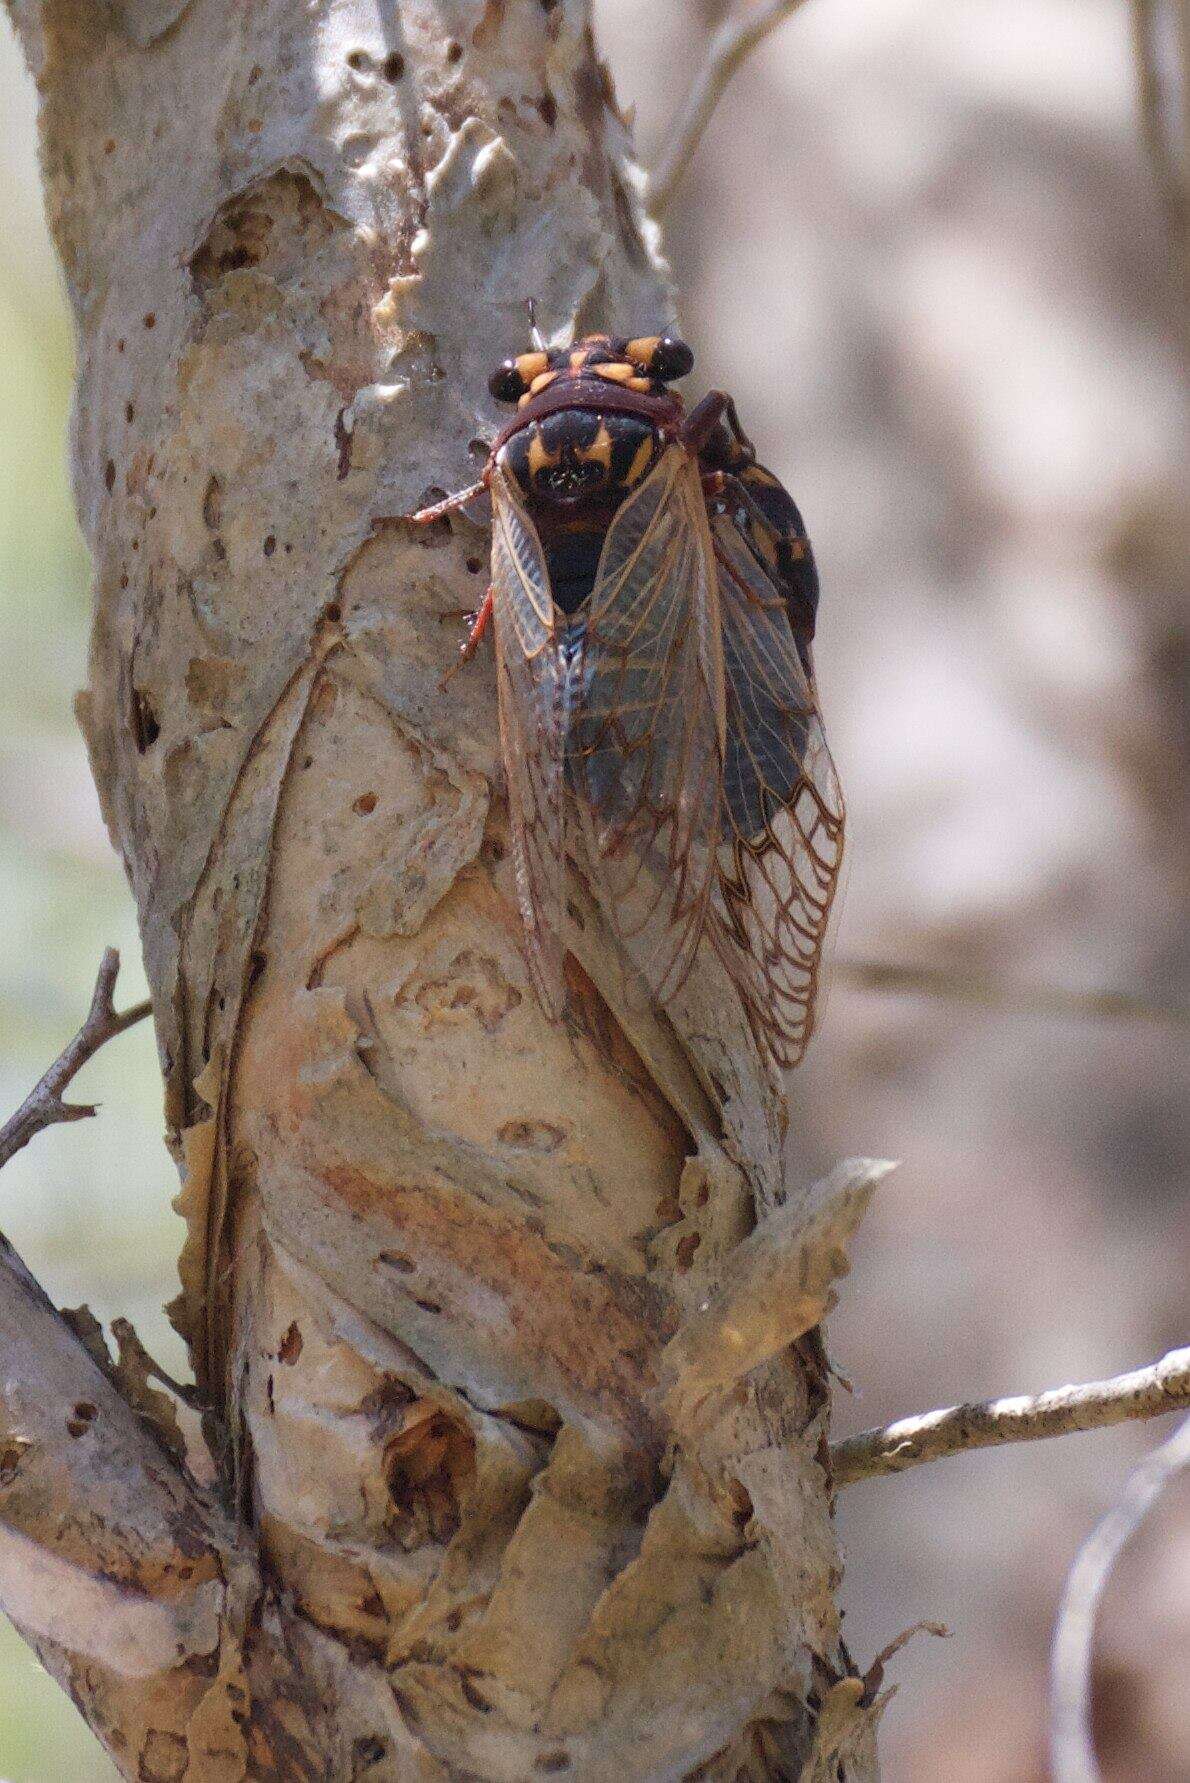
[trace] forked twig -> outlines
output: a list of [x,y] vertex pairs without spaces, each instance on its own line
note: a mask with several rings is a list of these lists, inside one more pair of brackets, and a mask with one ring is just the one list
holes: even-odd
[[833,1445],[831,1452],[832,1474],[836,1488],[864,1479],[902,1471],[935,1460],[976,1449],[1106,1427],[1124,1421],[1149,1418],[1190,1406],[1190,1347],[1170,1352],[1155,1364],[1107,1380],[1055,1388],[1039,1394],[964,1404],[905,1418],[884,1427],[870,1429]]
[[39,1132],[52,1125],[94,1116],[96,1105],[66,1102],[62,1094],[79,1071],[107,1042],[145,1018],[152,1008],[148,999],[120,1013],[114,1007],[113,996],[120,965],[118,950],[109,947],[103,955],[87,1017],[80,1030],[42,1077],[33,1090],[0,1131],[0,1169]]
[[716,106],[735,71],[764,38],[802,6],[805,0],[762,0],[741,16],[728,16],[713,35],[704,64],[670,132],[670,143],[649,181],[647,197],[648,208],[655,217],[662,216],[695,153]]
[[1052,1722],[1051,1727],[1051,1766],[1054,1783],[1098,1783],[1100,1774],[1095,1758],[1091,1733],[1091,1667],[1096,1611],[1115,1560],[1176,1473],[1190,1466],[1190,1418],[1131,1472],[1120,1499],[1083,1544],[1068,1576],[1056,1623],[1051,1659]]

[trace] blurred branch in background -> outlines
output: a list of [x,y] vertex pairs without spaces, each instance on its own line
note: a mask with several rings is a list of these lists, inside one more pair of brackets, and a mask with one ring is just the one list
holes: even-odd
[[831,1463],[836,1487],[887,1474],[898,1473],[921,1464],[976,1449],[1103,1428],[1124,1421],[1149,1418],[1190,1406],[1190,1347],[1171,1352],[1153,1365],[1107,1380],[1048,1390],[1040,1394],[964,1404],[902,1419],[885,1427],[868,1430],[832,1446]]
[[1137,1020],[1190,1026],[1190,1010],[1174,1005],[1158,1004],[1132,994],[1114,991],[1080,991],[1051,986],[1031,986],[1006,982],[990,974],[868,959],[843,958],[830,963],[829,970],[841,981],[856,989],[897,994],[916,994],[974,1004],[1018,1014],[1066,1016],[1107,1020]]
[[[1187,61],[1190,56],[1190,21],[1184,0],[1176,0],[1171,9],[1160,0],[1131,0],[1132,33],[1136,71],[1138,123],[1165,215],[1176,265],[1184,275],[1188,223],[1187,178],[1184,157],[1178,146],[1179,124],[1184,134],[1189,127],[1186,114]],[[1162,41],[1168,25],[1168,57]],[[1163,74],[1163,61],[1170,71]]]
[[85,1064],[109,1041],[146,1017],[152,1009],[148,999],[118,1013],[112,1001],[120,964],[119,951],[109,947],[104,953],[86,1020],[77,1034],[41,1078],[37,1085],[0,1131],[0,1169],[38,1133],[49,1126],[95,1116],[96,1105],[66,1103],[62,1094]]
[[697,149],[706,128],[733,74],[752,51],[775,29],[803,5],[805,0],[767,0],[744,11],[740,16],[729,16],[717,29],[709,45],[706,61],[669,133],[670,143],[648,183],[647,204],[654,217],[661,218]]
[[1190,1466],[1190,1419],[1185,1419],[1167,1441],[1145,1458],[1130,1475],[1120,1500],[1101,1521],[1081,1549],[1070,1572],[1057,1619],[1052,1654],[1052,1713],[1051,1758],[1054,1783],[1098,1783],[1100,1772],[1095,1757],[1091,1731],[1091,1666],[1097,1608],[1115,1561],[1160,1496],[1178,1473]]

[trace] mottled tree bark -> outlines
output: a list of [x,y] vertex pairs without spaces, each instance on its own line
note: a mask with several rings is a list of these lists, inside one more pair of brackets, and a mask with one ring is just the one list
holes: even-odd
[[40,93],[47,201],[78,324],[75,486],[96,569],[92,680],[79,705],[105,813],[137,898],[188,1231],[175,1318],[190,1343],[217,1475],[200,1490],[134,1370],[106,1367],[12,1263],[1,1275],[0,1597],[130,1778],[866,1778],[875,1774],[872,1694],[841,1649],[826,1451],[827,1381],[813,1330],[876,1172],[847,1170],[806,1198],[783,1179],[784,1105],[713,962],[702,962],[664,1018],[636,993],[581,878],[570,879],[570,1023],[551,1026],[527,986],[499,774],[492,674],[485,658],[439,691],[486,570],[486,530],[465,520],[418,535],[400,517],[474,475],[475,443],[493,431],[487,370],[524,343],[528,297],[547,332],[604,325],[639,334],[671,318],[673,299],[583,0],[258,1],[12,0]]

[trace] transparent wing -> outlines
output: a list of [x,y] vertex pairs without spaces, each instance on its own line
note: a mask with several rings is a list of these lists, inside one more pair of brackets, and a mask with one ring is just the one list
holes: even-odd
[[727,514],[712,520],[723,626],[727,725],[724,779],[724,837],[712,937],[740,994],[754,1032],[780,1068],[799,1063],[812,1032],[821,951],[841,864],[844,830],[844,802],[825,737],[815,687],[795,643],[784,598],[764,572]]
[[537,533],[506,477],[497,468],[492,474],[493,528],[492,579],[500,734],[508,787],[510,822],[518,895],[526,937],[530,979],[543,1006],[554,1017],[561,1016],[564,1000],[561,924],[564,890],[564,761],[566,730],[565,669],[556,634],[545,558]]
[[571,785],[600,899],[626,950],[662,1005],[681,988],[706,925],[721,832],[723,794],[724,678],[713,550],[697,465],[683,449],[673,446],[619,510],[607,535],[589,603],[568,756]]

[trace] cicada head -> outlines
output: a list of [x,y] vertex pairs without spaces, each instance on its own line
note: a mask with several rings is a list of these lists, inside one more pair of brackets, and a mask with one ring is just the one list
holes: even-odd
[[517,405],[517,412],[496,441],[495,456],[532,510],[548,523],[594,529],[607,524],[613,511],[656,462],[667,437],[672,437],[683,413],[680,399],[667,386],[692,368],[693,354],[683,341],[667,334],[629,339],[601,334],[590,336],[570,348],[540,348],[504,362],[493,375],[489,386],[496,399]]
[[489,391],[497,401],[523,406],[559,380],[570,381],[599,379],[639,393],[662,394],[669,383],[687,375],[693,367],[693,353],[686,343],[667,333],[630,339],[600,334],[589,336],[569,348],[538,348],[503,361],[489,379]]

